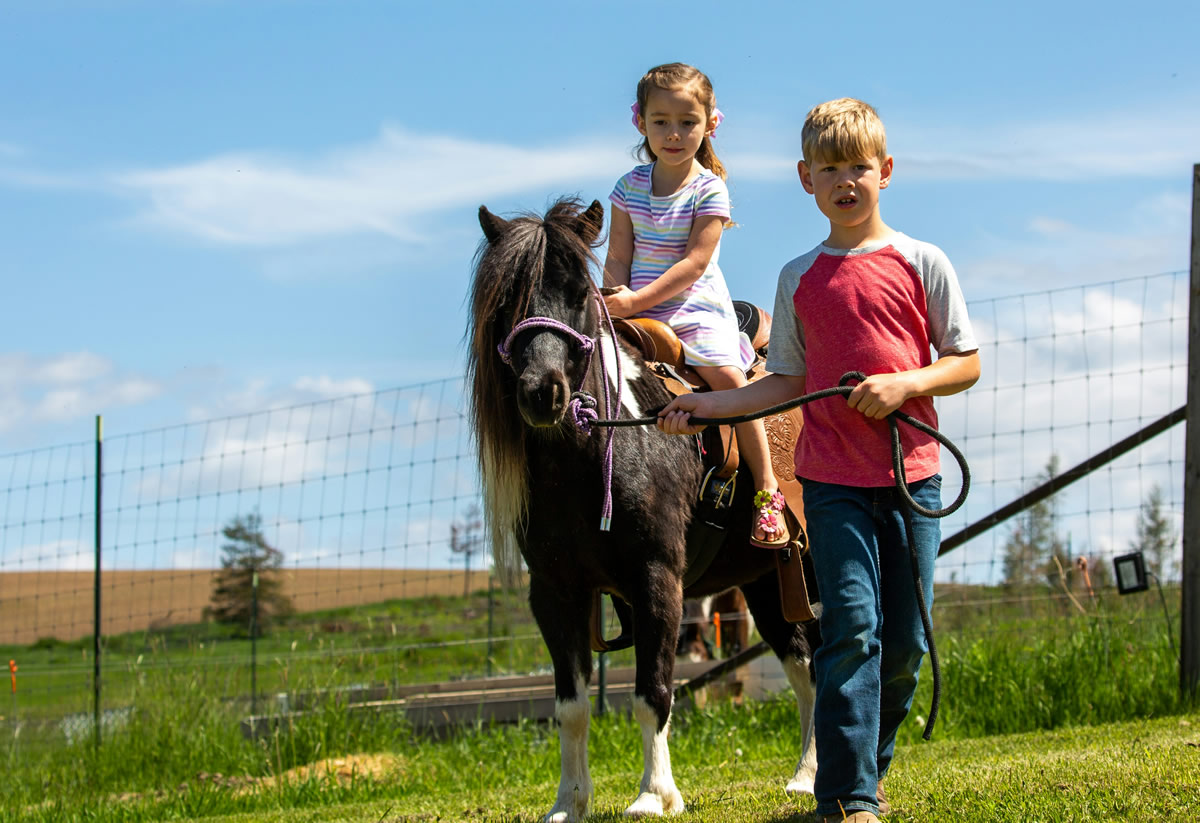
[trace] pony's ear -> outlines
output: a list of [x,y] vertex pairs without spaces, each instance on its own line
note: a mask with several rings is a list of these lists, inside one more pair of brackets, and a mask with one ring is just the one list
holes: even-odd
[[508,226],[509,222],[491,213],[485,206],[481,205],[479,209],[479,220],[483,231],[489,243],[493,243],[498,239]]
[[594,200],[590,206],[577,218],[575,229],[576,232],[586,244],[591,245],[599,235],[603,226],[604,210],[599,200]]

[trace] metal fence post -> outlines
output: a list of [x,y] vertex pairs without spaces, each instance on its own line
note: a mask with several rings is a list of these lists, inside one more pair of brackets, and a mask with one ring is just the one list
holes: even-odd
[[95,434],[95,499],[94,544],[95,567],[94,574],[94,592],[93,671],[93,722],[94,744],[98,752],[100,741],[101,658],[101,547],[102,525],[102,457],[103,423],[101,415],[97,415]]
[[258,596],[259,586],[259,578],[258,571],[254,570],[252,577],[252,606],[250,630],[251,640],[251,716],[257,716],[257,639],[259,631]]
[[487,643],[486,670],[486,677],[492,677],[493,655],[494,611],[494,596],[493,575],[489,571],[488,582]]
[[1200,163],[1193,166],[1193,190],[1189,295],[1187,416],[1185,442],[1184,509],[1182,540],[1182,586],[1180,676],[1180,688],[1184,698],[1195,698],[1200,690],[1200,398]]

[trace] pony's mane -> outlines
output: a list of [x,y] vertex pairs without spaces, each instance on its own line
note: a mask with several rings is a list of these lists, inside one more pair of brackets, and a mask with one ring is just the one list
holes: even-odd
[[517,409],[515,396],[516,378],[497,352],[512,327],[523,318],[532,300],[544,284],[548,254],[553,249],[565,254],[587,276],[589,262],[595,260],[589,247],[575,230],[583,207],[579,200],[564,198],[555,202],[542,217],[527,213],[509,220],[503,233],[490,243],[485,239],[475,254],[475,273],[471,291],[468,366],[471,414],[482,481],[485,518],[492,542],[495,565],[503,581],[512,583],[521,566],[517,534],[523,530],[528,501],[528,474],[525,445],[526,427]]

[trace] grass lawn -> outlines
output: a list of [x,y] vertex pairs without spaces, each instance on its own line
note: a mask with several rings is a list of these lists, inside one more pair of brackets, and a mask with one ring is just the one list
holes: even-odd
[[[901,746],[887,786],[895,810],[887,821],[1036,821],[1191,820],[1200,815],[1200,713],[1158,719],[961,740],[938,740]],[[152,799],[108,799],[85,807],[44,806],[23,819],[78,821],[192,821],[210,823],[396,823],[411,821],[465,821],[491,823],[539,820],[552,804],[556,788],[557,760],[555,733],[531,726],[514,730],[476,730],[451,741],[426,745],[420,756],[395,759],[379,775],[349,782],[312,776],[294,784],[263,783],[247,792],[242,786],[195,783]],[[748,756],[717,747],[687,745],[682,737],[698,732],[709,741],[717,737],[707,725],[728,723],[724,710],[680,725],[700,726],[675,735],[675,775],[688,807],[675,821],[799,822],[815,807],[812,798],[789,799],[782,789],[794,766],[794,757],[778,754],[778,741],[767,741],[770,730],[752,728],[740,737]],[[641,764],[635,723],[629,718],[613,718],[593,723],[592,769],[596,787],[591,820],[622,821],[621,810],[636,794]],[[771,750],[771,756],[755,759],[750,751]]]

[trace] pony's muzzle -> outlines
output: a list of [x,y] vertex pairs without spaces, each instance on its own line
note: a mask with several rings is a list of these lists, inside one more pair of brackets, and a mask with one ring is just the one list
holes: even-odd
[[519,411],[528,425],[535,427],[553,427],[561,423],[566,411],[571,392],[565,376],[561,370],[552,369],[533,376],[527,372],[519,376],[517,388],[517,403]]

